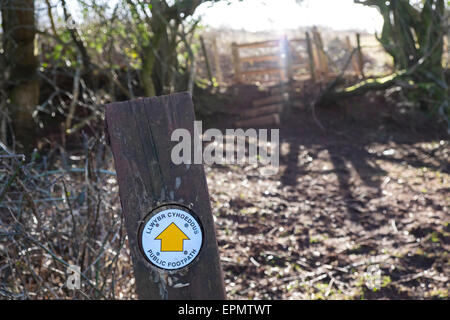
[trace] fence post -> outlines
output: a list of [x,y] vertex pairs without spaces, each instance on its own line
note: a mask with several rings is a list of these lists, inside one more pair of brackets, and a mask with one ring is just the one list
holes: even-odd
[[360,35],[358,32],[356,35],[357,44],[357,48],[358,62],[359,71],[362,77],[365,78],[365,77],[363,69],[363,58],[361,46],[360,41]]
[[234,75],[236,83],[240,83],[242,82],[241,73],[240,62],[238,48],[236,43],[234,41],[232,44],[232,54],[233,58],[234,70],[235,75]]
[[207,72],[208,80],[209,80],[211,85],[213,84],[213,79],[210,62],[209,61],[207,52],[206,47],[204,42],[204,38],[201,36],[200,35],[200,39],[203,56],[204,56],[205,64]]
[[[353,54],[352,58],[351,56],[351,61],[353,69],[357,77],[361,76],[361,75],[357,60],[356,59],[355,54]],[[346,36],[346,44],[349,54],[352,54],[353,50],[354,50],[351,44],[349,36]]]
[[291,62],[290,49],[289,42],[286,35],[284,35],[280,40],[279,44],[280,60],[281,74],[281,78],[282,82],[290,81],[291,79]]
[[223,76],[220,63],[220,56],[218,50],[216,38],[214,38],[212,42],[212,49],[214,57],[214,61],[216,76],[218,84],[223,82]]
[[313,55],[315,67],[316,80],[318,81],[322,81],[323,79],[323,66],[321,62],[320,53],[320,51],[317,40],[317,31],[314,26],[312,33],[312,44]]
[[[213,219],[203,164],[175,164],[172,160],[172,149],[179,141],[171,141],[173,130],[184,128],[195,141],[197,132],[194,128],[194,110],[190,94],[186,92],[165,96],[140,99],[122,102],[116,102],[106,105],[106,122],[108,138],[114,158],[119,186],[119,193],[127,230],[130,250],[133,261],[137,292],[140,299],[225,299],[225,294]],[[190,150],[191,160],[196,151]]]
[[321,36],[318,30],[314,26],[313,31],[313,36],[316,49],[317,47],[318,61],[319,59],[321,78],[322,76],[325,81],[328,77],[329,73],[328,61],[327,58],[325,54],[323,43]]
[[315,69],[314,60],[313,49],[309,33],[307,32],[304,34],[306,35],[307,49],[309,61],[310,72],[312,81],[315,82],[316,82],[316,73]]

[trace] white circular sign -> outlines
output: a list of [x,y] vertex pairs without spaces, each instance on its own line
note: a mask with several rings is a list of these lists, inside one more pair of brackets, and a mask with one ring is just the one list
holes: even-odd
[[200,225],[196,218],[190,213],[183,209],[177,208],[168,208],[160,211],[150,217],[146,222],[141,232],[141,247],[146,257],[151,263],[160,268],[170,270],[174,270],[183,268],[192,263],[199,253],[202,246],[202,230]]

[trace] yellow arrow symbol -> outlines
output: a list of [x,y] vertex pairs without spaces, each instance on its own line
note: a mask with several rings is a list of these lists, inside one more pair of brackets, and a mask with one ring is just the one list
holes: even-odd
[[161,240],[161,252],[170,251],[183,251],[183,240],[190,240],[179,228],[176,224],[172,222],[169,226],[160,233],[154,240]]

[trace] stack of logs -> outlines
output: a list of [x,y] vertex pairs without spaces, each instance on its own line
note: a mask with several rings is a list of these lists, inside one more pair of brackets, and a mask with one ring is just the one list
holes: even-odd
[[276,94],[261,99],[253,100],[251,108],[240,113],[241,120],[235,122],[236,127],[256,127],[270,125],[280,125],[280,117],[283,111],[284,111],[285,105],[288,100],[288,94]]

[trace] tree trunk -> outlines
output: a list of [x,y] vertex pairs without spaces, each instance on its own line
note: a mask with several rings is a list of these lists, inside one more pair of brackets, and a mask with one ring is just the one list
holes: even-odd
[[153,51],[151,46],[146,46],[148,47],[143,48],[143,53],[141,57],[142,61],[142,68],[140,73],[142,86],[144,90],[146,97],[152,97],[156,95],[156,93],[152,77],[155,60],[155,55]]
[[33,148],[35,140],[35,131],[36,127],[32,115],[39,100],[39,84],[37,76],[37,72],[38,61],[34,51],[35,24],[34,13],[34,0],[3,0],[1,8],[2,12],[3,42],[4,55],[7,73],[5,88],[9,96],[9,105],[16,139],[22,144],[25,151],[29,151]]
[[[384,18],[384,23],[381,35],[378,39],[385,49],[393,58],[395,67],[398,72],[402,71],[405,73],[401,77],[407,76],[408,80],[412,80],[414,90],[408,94],[409,98],[418,103],[422,109],[428,110],[432,113],[439,112],[450,123],[450,106],[448,98],[449,87],[446,83],[444,69],[442,64],[443,46],[443,38],[447,31],[445,24],[445,9],[444,0],[425,0],[420,8],[414,6],[407,0],[386,1],[382,0],[354,0],[355,2],[370,6],[376,6]],[[344,98],[363,93],[369,90],[383,89],[394,84],[397,79],[395,72],[391,81],[378,81],[364,82],[356,86],[332,93],[333,98],[340,97]]]

